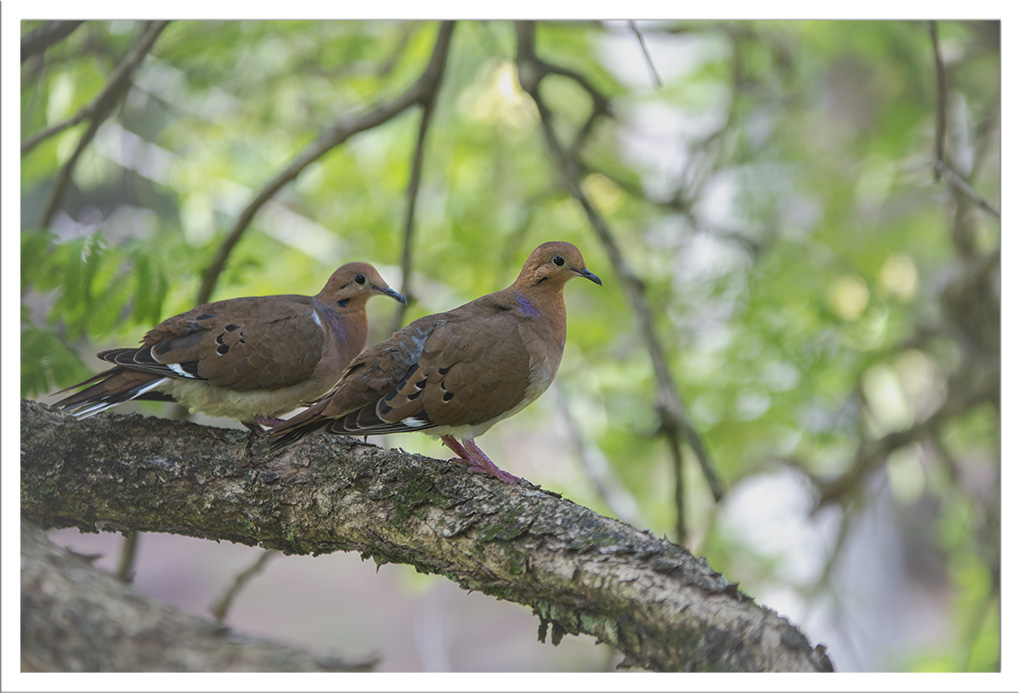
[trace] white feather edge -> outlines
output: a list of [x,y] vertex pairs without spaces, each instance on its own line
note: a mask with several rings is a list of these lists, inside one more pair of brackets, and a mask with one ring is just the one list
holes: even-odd
[[[75,413],[76,418],[83,419],[106,410],[124,402],[109,402],[103,401],[88,408]],[[132,400],[166,383],[170,380],[167,376],[154,381],[141,388],[126,401]]]

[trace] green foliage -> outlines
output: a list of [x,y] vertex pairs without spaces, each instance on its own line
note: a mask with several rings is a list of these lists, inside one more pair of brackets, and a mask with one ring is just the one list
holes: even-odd
[[53,332],[26,325],[21,332],[21,376],[22,390],[31,393],[44,392],[51,388],[53,383],[73,383],[84,379],[92,374],[79,357]]
[[[50,323],[61,323],[68,338],[75,339],[82,336],[105,337],[123,323],[127,309],[132,323],[153,325],[159,321],[168,288],[168,282],[150,248],[137,242],[111,248],[103,233],[98,231],[62,243],[53,235],[35,231],[24,231],[22,235],[22,270],[23,288],[52,293],[53,301],[48,317]],[[44,354],[53,341],[42,341],[43,352],[31,351],[26,353]],[[23,390],[33,394],[38,389],[27,389],[23,380]],[[54,385],[48,382],[42,389]]]

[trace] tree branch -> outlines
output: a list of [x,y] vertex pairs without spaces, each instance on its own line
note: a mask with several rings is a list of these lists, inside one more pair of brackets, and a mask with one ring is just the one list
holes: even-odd
[[678,510],[677,525],[678,539],[683,542],[686,532],[683,507],[681,442],[689,442],[717,501],[722,497],[724,490],[700,436],[688,417],[669,367],[662,344],[656,332],[651,310],[644,292],[644,286],[630,268],[608,224],[590,201],[580,185],[581,164],[566,151],[555,132],[552,113],[540,95],[539,84],[544,77],[556,71],[536,57],[534,45],[534,24],[530,22],[516,22],[518,45],[517,63],[521,86],[534,100],[540,116],[540,123],[552,160],[568,193],[580,203],[604,247],[617,275],[620,279],[650,356],[657,384],[656,409],[661,422],[659,432],[666,436],[674,466]]
[[656,88],[663,88],[663,82],[655,67],[644,37],[635,20],[629,20],[629,26],[636,37],[639,43],[644,58],[648,66],[654,81]]
[[246,585],[263,570],[269,560],[279,555],[277,550],[268,550],[262,552],[253,564],[236,576],[232,584],[222,596],[212,605],[212,613],[217,625],[222,625],[235,598]]
[[948,80],[944,61],[940,49],[936,21],[928,21],[928,27],[932,45],[936,76],[937,95],[936,106],[936,121],[935,150],[933,168],[935,181],[939,182],[944,174],[956,192],[968,198],[986,212],[997,219],[1001,219],[1000,212],[977,193],[964,178],[954,171],[947,160],[945,146],[947,126]]
[[974,382],[964,381],[967,376],[960,376],[950,381],[946,399],[939,408],[926,418],[902,430],[894,431],[874,440],[862,440],[854,460],[846,472],[830,480],[814,480],[820,495],[815,511],[842,498],[848,493],[855,492],[861,488],[861,480],[873,470],[884,463],[893,451],[910,443],[922,440],[938,430],[942,425],[974,407],[985,402],[998,403],[1000,386],[998,368],[989,373],[983,373]]
[[46,528],[75,526],[85,531],[159,531],[274,548],[293,554],[318,554],[341,550],[356,551],[379,562],[407,563],[424,573],[439,573],[464,587],[531,607],[540,620],[540,636],[551,626],[554,645],[566,633],[587,633],[626,653],[625,665],[660,670],[743,671],[832,670],[823,646],[813,648],[797,628],[767,608],[761,607],[687,550],[533,487],[511,486],[470,472],[462,465],[379,448],[342,437],[318,436],[274,454],[267,452],[262,439],[235,430],[215,429],[173,420],[103,414],[79,421],[36,402],[21,401],[22,514]]
[[95,128],[106,117],[113,105],[130,84],[129,79],[131,74],[148,54],[159,35],[170,22],[166,21],[150,22],[136,42],[116,67],[109,80],[97,96],[88,104],[80,109],[75,115],[28,138],[21,145],[21,154],[25,155],[41,142],[75,125],[88,118],[95,122]]
[[403,326],[408,305],[414,298],[410,283],[413,261],[413,237],[415,226],[415,213],[423,166],[424,152],[427,136],[434,112],[439,88],[445,64],[446,52],[442,57],[443,62],[438,69],[438,75],[432,89],[425,94],[420,102],[422,108],[418,136],[412,160],[412,166],[407,189],[407,206],[405,212],[403,248],[401,261],[402,279],[401,292],[408,302],[399,304],[393,318],[391,331],[395,332]]
[[940,51],[936,21],[928,21],[928,27],[932,45],[936,76],[937,97],[936,104],[936,119],[935,152],[934,158],[935,162],[934,173],[936,182],[940,181],[943,170],[940,166],[945,161],[945,152],[947,97],[948,86],[945,65]]
[[71,179],[78,160],[93,139],[103,121],[104,116],[91,118],[88,126],[79,139],[74,151],[58,172],[49,194],[42,214],[39,221],[39,227],[44,228],[48,227],[59,206],[64,193]]
[[35,54],[43,52],[52,45],[73,33],[83,22],[79,20],[75,21],[49,21],[21,38],[21,61],[23,62]]
[[375,662],[347,663],[334,658],[319,657],[263,640],[240,636],[198,617],[189,615],[143,596],[114,577],[93,567],[88,560],[52,543],[40,528],[28,521],[21,522],[21,650],[23,671],[50,672],[207,671],[367,671]]
[[218,249],[211,263],[204,273],[197,300],[198,305],[210,300],[216,284],[230,254],[259,210],[285,185],[296,178],[309,165],[354,135],[387,122],[415,104],[423,103],[436,89],[444,69],[454,25],[453,21],[443,21],[440,26],[435,46],[429,62],[419,79],[400,96],[352,120],[342,120],[327,129],[289,164],[260,190],[239,216],[232,229]]
[[121,548],[116,575],[122,581],[126,583],[131,583],[134,578],[134,564],[137,554],[139,539],[138,533],[133,531],[124,533],[124,541]]
[[958,174],[943,161],[936,161],[934,167],[938,174],[945,174],[950,185],[959,193],[968,198],[979,207],[995,218],[1001,220],[1001,216],[999,210],[993,206],[981,196]]
[[170,22],[166,21],[149,23],[139,39],[118,66],[110,80],[94,101],[79,111],[74,117],[31,138],[22,145],[22,156],[43,140],[79,122],[88,117],[90,123],[79,140],[75,150],[60,170],[52,188],[39,223],[42,228],[48,227],[53,216],[57,210],[64,192],[72,177],[77,161],[96,135],[100,126],[108,116],[121,96],[130,88],[130,75],[149,52],[159,35]]

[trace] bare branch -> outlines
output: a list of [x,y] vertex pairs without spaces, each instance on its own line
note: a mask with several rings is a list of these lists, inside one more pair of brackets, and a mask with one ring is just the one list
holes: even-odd
[[942,166],[945,162],[945,142],[947,126],[947,95],[948,89],[945,65],[940,51],[936,21],[929,21],[928,25],[933,51],[936,75],[937,96],[936,107],[936,126],[934,166],[934,173],[936,182],[940,181],[942,173]]
[[[718,501],[724,490],[716,475],[710,458],[700,436],[690,421],[669,368],[664,349],[656,331],[651,309],[644,292],[644,286],[630,268],[608,224],[590,201],[580,185],[580,172],[584,168],[561,144],[553,126],[553,116],[538,90],[541,80],[551,72],[548,65],[537,58],[534,49],[534,24],[530,22],[516,22],[518,45],[518,73],[522,87],[532,98],[539,112],[541,127],[554,165],[568,193],[580,203],[602,244],[621,282],[649,354],[657,383],[656,410],[660,420],[659,432],[666,436],[674,464],[675,481],[682,485],[682,442],[689,442]],[[679,540],[683,541],[683,510],[681,505],[678,509]],[[677,490],[678,501],[682,501],[682,492]]]
[[949,165],[942,161],[936,161],[934,168],[940,174],[945,174],[948,182],[957,192],[968,198],[979,207],[996,219],[1001,220],[1000,212],[982,197],[958,174],[949,167]]
[[737,30],[729,24],[721,24],[719,27],[728,37],[732,51],[731,75],[730,84],[730,96],[725,118],[722,124],[699,142],[699,148],[704,150],[730,130],[736,118],[738,104],[741,92],[742,83],[744,79],[744,63],[742,41],[749,38],[749,34]]
[[612,116],[612,112],[609,98],[593,85],[586,76],[572,68],[542,61],[535,55],[534,60],[545,73],[563,76],[573,80],[591,95],[593,113],[599,115]]
[[236,430],[217,429],[166,419],[100,414],[81,421],[34,402],[21,401],[21,507],[23,516],[48,528],[74,526],[83,530],[156,531],[230,541],[304,555],[354,550],[379,562],[409,563],[422,573],[440,573],[463,587],[529,606],[540,619],[540,633],[551,628],[554,644],[565,634],[587,633],[626,653],[625,665],[660,670],[832,670],[823,648],[814,648],[796,628],[770,610],[758,606],[721,575],[682,548],[534,487],[508,485],[470,472],[464,465],[380,448],[343,437],[320,435],[278,453],[269,452],[261,439]]
[[940,49],[936,21],[929,21],[928,25],[932,46],[937,88],[935,150],[933,168],[935,181],[940,182],[944,174],[954,190],[968,198],[982,209],[997,219],[1001,219],[1000,212],[979,195],[967,182],[964,178],[954,171],[947,159],[945,144],[947,134],[948,82],[945,64]]
[[170,21],[149,22],[139,38],[117,66],[105,86],[95,98],[70,118],[28,138],[21,145],[21,154],[25,155],[41,142],[81,122],[87,118],[92,119],[96,126],[105,119],[118,99],[130,85],[129,80],[131,74],[148,54],[159,35]]
[[650,55],[646,42],[642,33],[634,20],[630,20],[629,25],[636,37],[638,41],[644,57],[652,75],[654,81],[657,88],[662,88],[663,82],[655,67]]
[[[529,43],[529,62],[541,75],[538,81],[548,75],[557,75],[565,77],[575,82],[588,93],[592,101],[592,109],[585,122],[575,135],[570,146],[570,154],[576,157],[593,131],[597,121],[603,117],[613,117],[610,99],[583,74],[571,68],[543,61],[534,52],[534,36],[532,31],[531,36],[527,39]],[[521,40],[520,30],[518,31],[518,44]],[[518,70],[522,62],[518,60]]]
[[69,184],[78,160],[95,136],[102,122],[101,118],[93,118],[80,138],[74,151],[59,171],[51,189],[39,221],[40,228],[48,227],[53,216],[56,212],[68,184]]
[[29,58],[38,53],[42,53],[52,45],[73,33],[83,22],[79,21],[49,21],[21,38],[21,62],[25,62]]
[[118,66],[110,80],[96,99],[70,120],[35,136],[22,145],[23,155],[42,140],[88,117],[89,125],[79,140],[75,150],[61,168],[52,188],[39,223],[42,228],[48,227],[53,216],[56,212],[80,156],[90,144],[102,123],[108,116],[119,99],[130,87],[129,76],[148,53],[158,36],[169,23],[165,21],[149,23],[137,42]]
[[250,566],[239,574],[221,598],[216,601],[212,607],[212,612],[216,625],[222,625],[229,610],[234,600],[244,586],[262,571],[269,560],[279,555],[279,551],[273,550],[268,550],[261,553],[258,559]]
[[411,286],[414,224],[417,199],[422,175],[424,152],[427,135],[434,111],[442,76],[444,70],[441,65],[438,72],[439,76],[431,90],[421,100],[422,109],[418,135],[413,157],[407,192],[407,206],[405,212],[403,248],[401,261],[402,279],[401,293],[407,298],[407,303],[399,304],[394,316],[391,331],[397,331],[403,324],[408,306],[414,298]]
[[136,557],[139,538],[138,532],[126,532],[124,535],[124,542],[121,548],[116,575],[119,579],[126,583],[132,582],[134,577],[133,570]]
[[876,440],[863,440],[849,469],[838,477],[827,481],[814,480],[821,494],[815,510],[835,502],[860,488],[860,481],[869,473],[884,463],[893,451],[910,443],[923,440],[940,428],[943,423],[984,402],[999,402],[999,373],[995,371],[983,374],[974,382],[960,382],[964,377],[958,377],[950,380],[948,393],[942,405],[928,417],[902,430],[891,432]]
[[581,161],[583,174],[596,173],[607,178],[630,196],[669,212],[683,215],[689,218],[692,216],[692,201],[677,194],[669,199],[664,199],[650,196],[640,185],[630,181],[605,168],[598,168]]
[[211,263],[204,273],[197,300],[200,305],[210,300],[216,284],[230,254],[245,232],[258,211],[288,183],[296,178],[309,165],[353,136],[387,122],[415,104],[423,103],[437,87],[443,72],[453,30],[454,22],[446,21],[441,23],[431,58],[420,78],[400,96],[352,120],[342,120],[327,129],[260,190],[239,216],[233,227],[218,249]]

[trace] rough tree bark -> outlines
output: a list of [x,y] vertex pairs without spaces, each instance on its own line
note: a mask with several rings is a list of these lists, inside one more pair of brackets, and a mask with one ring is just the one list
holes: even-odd
[[824,646],[813,647],[796,627],[751,599],[687,550],[537,488],[512,486],[469,472],[463,465],[380,448],[343,437],[317,436],[275,454],[244,432],[157,418],[101,414],[81,422],[36,402],[21,401],[22,513],[44,528],[75,527],[84,530],[165,532],[274,548],[293,554],[321,554],[339,550],[357,551],[379,563],[406,563],[422,572],[442,574],[465,588],[531,607],[539,619],[539,637],[557,644],[564,634],[587,633],[625,653],[624,665],[660,671],[832,671]]
[[29,521],[23,521],[21,531],[21,671],[44,672],[121,672],[125,671],[220,672],[265,671],[296,672],[336,672],[369,670],[374,662],[347,663],[333,658],[317,656],[255,638],[241,636],[204,619],[188,615],[144,596],[113,576],[95,569],[86,558],[53,544],[39,528]]

